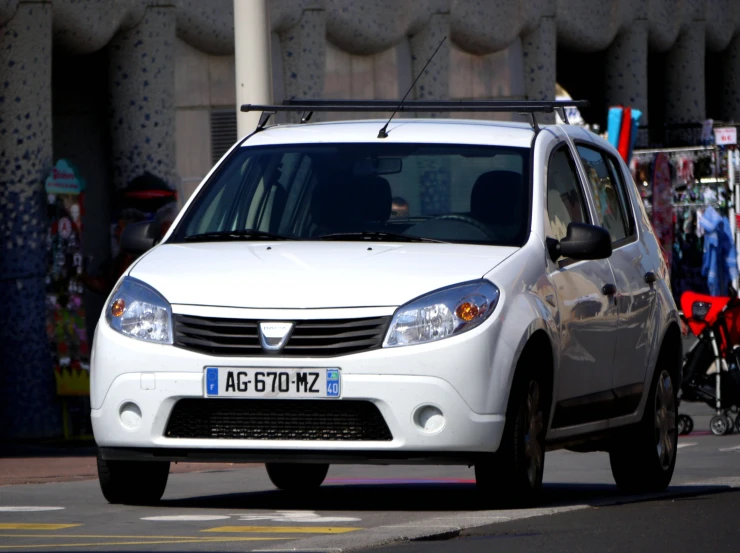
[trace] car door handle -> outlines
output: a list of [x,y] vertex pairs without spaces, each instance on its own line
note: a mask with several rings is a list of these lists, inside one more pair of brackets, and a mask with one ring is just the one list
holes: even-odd
[[602,289],[603,294],[608,296],[616,294],[617,290],[617,289],[616,285],[612,284],[605,284]]
[[646,283],[650,284],[655,283],[658,279],[657,275],[652,271],[645,273],[644,279]]

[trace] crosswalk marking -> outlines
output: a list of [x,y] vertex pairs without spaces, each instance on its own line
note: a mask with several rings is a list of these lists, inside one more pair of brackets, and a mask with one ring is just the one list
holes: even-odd
[[699,444],[694,442],[692,443],[679,443],[677,447],[679,449],[698,445]]
[[113,541],[93,543],[75,543],[53,544],[17,545],[0,545],[0,550],[13,549],[55,548],[82,547],[114,546],[127,545],[175,544],[198,543],[216,543],[246,541],[270,541],[279,540],[282,538],[256,537],[211,537],[207,538],[190,538],[171,540],[124,541]]
[[316,527],[294,526],[224,526],[202,530],[200,532],[248,533],[292,533],[325,534],[335,534],[346,533],[360,530],[363,528],[343,527]]
[[0,523],[0,530],[34,530],[47,531],[58,530],[75,527],[82,526],[82,524],[55,524],[33,523]]

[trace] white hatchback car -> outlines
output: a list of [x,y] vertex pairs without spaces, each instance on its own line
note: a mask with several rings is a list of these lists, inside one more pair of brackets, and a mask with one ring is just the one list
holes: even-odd
[[[207,176],[161,241],[153,222],[129,226],[123,236],[122,247],[145,253],[128,269],[109,298],[95,333],[91,374],[92,417],[102,492],[111,503],[149,503],[162,497],[171,461],[265,462],[272,482],[283,490],[308,490],[322,485],[330,463],[474,464],[477,483],[486,497],[533,499],[541,486],[546,449],[608,450],[617,485],[632,490],[661,490],[670,483],[677,454],[677,393],[682,377],[680,324],[661,250],[626,165],[608,142],[580,127],[442,119],[397,119],[378,137],[383,120],[264,126],[234,146]],[[537,103],[529,111],[551,111],[556,104]]]

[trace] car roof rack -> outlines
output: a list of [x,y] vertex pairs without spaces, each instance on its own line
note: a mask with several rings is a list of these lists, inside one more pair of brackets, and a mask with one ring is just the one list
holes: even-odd
[[495,113],[504,112],[528,115],[533,129],[538,133],[539,129],[535,116],[536,113],[549,113],[556,112],[564,123],[569,124],[565,109],[569,107],[582,108],[588,107],[588,100],[563,100],[555,101],[521,100],[414,100],[407,101],[389,100],[345,100],[323,99],[288,99],[279,104],[245,104],[240,107],[242,112],[263,111],[255,132],[264,129],[270,116],[278,112],[302,112],[301,123],[308,122],[313,112],[470,112]]

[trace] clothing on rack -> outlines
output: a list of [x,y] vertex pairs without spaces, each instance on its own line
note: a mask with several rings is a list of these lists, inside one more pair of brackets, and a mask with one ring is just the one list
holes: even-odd
[[702,275],[706,278],[710,294],[715,296],[726,295],[730,284],[738,277],[737,257],[729,220],[726,216],[723,216],[711,206],[705,210],[701,224],[705,232],[704,241],[704,254],[702,268]]

